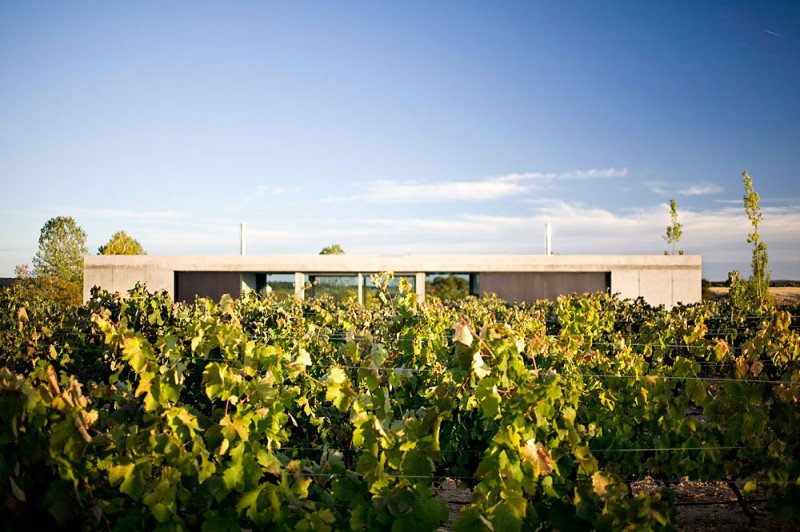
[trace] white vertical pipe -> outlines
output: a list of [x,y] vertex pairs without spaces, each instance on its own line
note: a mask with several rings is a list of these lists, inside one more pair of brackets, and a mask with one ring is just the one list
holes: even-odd
[[552,225],[548,221],[545,225],[545,255],[552,255],[552,249],[551,245],[552,241]]
[[245,256],[246,252],[245,243],[245,223],[243,222],[241,223],[240,224],[240,254],[241,256]]

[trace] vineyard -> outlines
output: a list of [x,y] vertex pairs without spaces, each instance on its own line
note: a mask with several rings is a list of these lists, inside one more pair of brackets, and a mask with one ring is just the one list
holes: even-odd
[[[617,529],[671,529],[675,523],[674,482],[680,479],[724,481],[743,498],[755,491],[768,494],[774,513],[794,512],[800,495],[800,343],[797,309],[738,309],[721,301],[666,310],[605,295],[561,297],[557,302],[511,305],[493,298],[420,302],[402,278],[399,291],[389,291],[390,273],[374,278],[378,301],[366,306],[320,298],[306,300],[248,297],[182,304],[139,287],[123,297],[97,291],[85,305],[63,311],[7,294],[0,296],[0,489],[3,522],[18,528],[146,529],[435,530],[448,520],[449,509],[437,487],[453,481],[471,493],[451,524],[452,530]],[[655,488],[633,492],[631,484],[646,478]]]

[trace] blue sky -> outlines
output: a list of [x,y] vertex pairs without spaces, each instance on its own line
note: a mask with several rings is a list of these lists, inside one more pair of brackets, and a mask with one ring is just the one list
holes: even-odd
[[350,253],[543,253],[544,222],[553,223],[553,250],[560,254],[661,254],[668,247],[662,237],[669,222],[668,201],[674,197],[685,232],[680,249],[703,256],[704,276],[721,281],[732,268],[749,272],[748,224],[742,205],[742,170],[749,169],[765,213],[761,229],[775,278],[800,279],[800,3],[794,2],[344,2],[1,2],[0,6],[0,276],[13,276],[14,265],[31,262],[41,226],[52,216],[71,215],[86,232],[92,253],[120,228],[137,238],[150,254],[237,254],[239,222],[247,224],[249,254],[314,253],[334,242]]

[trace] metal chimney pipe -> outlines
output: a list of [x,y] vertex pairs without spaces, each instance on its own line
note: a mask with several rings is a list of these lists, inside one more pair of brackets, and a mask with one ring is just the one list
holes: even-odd
[[551,255],[552,253],[551,242],[552,244],[552,225],[548,221],[545,225],[545,255]]
[[245,256],[245,223],[241,222],[243,223],[240,223],[240,254],[241,256]]

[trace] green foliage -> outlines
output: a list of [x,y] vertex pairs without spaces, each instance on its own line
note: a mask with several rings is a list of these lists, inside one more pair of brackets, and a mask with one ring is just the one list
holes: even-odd
[[138,241],[130,236],[124,231],[119,231],[114,233],[107,243],[98,248],[98,254],[103,255],[146,255],[146,252]]
[[430,283],[426,283],[426,295],[434,296],[444,301],[454,301],[465,298],[469,296],[469,281],[461,276],[452,274],[445,277],[441,276],[435,278]]
[[739,316],[740,326],[746,325],[743,317],[753,315],[760,315],[772,308],[773,302],[769,289],[771,275],[768,266],[768,257],[765,243],[761,239],[759,232],[759,227],[762,220],[761,208],[759,204],[760,197],[753,187],[751,178],[745,169],[743,176],[745,190],[744,201],[745,210],[752,227],[747,240],[753,247],[751,264],[752,272],[748,280],[742,279],[738,271],[730,272],[727,283],[730,288],[726,306],[733,315]]
[[86,234],[71,217],[60,216],[48,220],[42,228],[39,239],[39,248],[33,260],[33,274],[37,276],[54,276],[69,282],[78,283],[82,281],[83,263],[83,256],[87,254],[86,241]]
[[33,276],[30,272],[27,265],[19,265],[15,268],[16,282],[11,286],[5,289],[23,299],[31,301],[43,300],[59,306],[65,307],[79,303],[81,294],[77,292],[75,284],[58,277],[50,275]]
[[77,304],[82,300],[83,280],[83,256],[89,252],[86,246],[86,234],[71,217],[60,216],[48,220],[42,228],[39,239],[39,248],[33,259],[33,276],[36,282],[40,284],[43,292],[58,292],[67,304]]
[[701,293],[702,301],[710,301],[713,297],[713,293],[711,289],[712,284],[710,280],[703,278],[701,281]]
[[[678,215],[676,201],[671,198],[670,203],[671,225],[666,228],[666,233],[663,238],[668,244],[672,244],[672,254],[676,254],[676,246],[682,236],[682,225],[678,221]],[[677,253],[684,255],[682,250]],[[668,254],[665,250],[665,255]]]
[[319,255],[343,255],[346,253],[339,244],[333,244],[333,245],[325,247],[320,251]]
[[762,220],[761,208],[759,203],[760,197],[753,187],[752,180],[746,169],[743,173],[745,192],[743,199],[745,210],[752,226],[752,230],[748,235],[747,242],[753,245],[752,260],[751,259],[752,273],[748,285],[748,294],[760,305],[771,305],[772,301],[769,288],[771,274],[768,268],[768,257],[766,245],[761,239],[759,232],[759,226]]
[[393,292],[390,273],[372,278],[379,292],[375,305],[253,296],[175,304],[165,292],[148,293],[139,285],[124,298],[98,291],[82,306],[62,309],[9,292],[0,293],[0,490],[6,525],[14,528],[163,529],[436,530],[448,517],[447,503],[437,495],[440,479],[453,478],[472,488],[471,499],[454,521],[453,530],[608,529],[670,529],[675,523],[675,497],[670,490],[632,495],[625,484],[629,478],[742,480],[770,487],[778,505],[789,508],[800,478],[800,336],[790,314],[772,309],[746,328],[713,302],[667,310],[603,295],[562,297],[554,303],[512,306],[496,299],[420,302],[404,278]]

